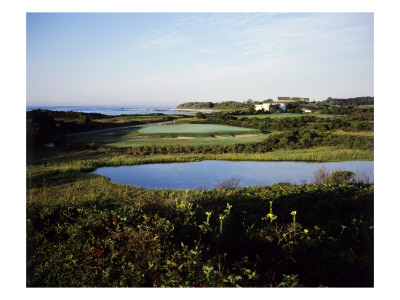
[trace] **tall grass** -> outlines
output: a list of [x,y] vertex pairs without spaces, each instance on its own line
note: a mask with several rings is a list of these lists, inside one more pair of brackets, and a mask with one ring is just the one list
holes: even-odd
[[213,154],[195,154],[163,155],[152,155],[137,157],[117,151],[100,151],[101,155],[95,150],[88,150],[85,152],[76,151],[74,156],[69,153],[44,160],[41,164],[27,165],[27,173],[33,178],[38,175],[46,177],[69,172],[88,172],[100,167],[145,164],[156,163],[186,162],[208,160],[223,160],[242,161],[246,160],[257,161],[309,161],[322,162],[335,161],[358,160],[374,160],[373,152],[364,150],[335,149],[328,147],[323,147],[319,148],[298,150],[280,150],[264,153],[235,153]]
[[346,183],[367,184],[371,183],[371,179],[367,172],[363,172],[359,171],[353,172],[343,170],[335,171],[330,171],[323,167],[315,171],[313,177],[310,178],[310,184],[323,184],[330,183],[337,184]]

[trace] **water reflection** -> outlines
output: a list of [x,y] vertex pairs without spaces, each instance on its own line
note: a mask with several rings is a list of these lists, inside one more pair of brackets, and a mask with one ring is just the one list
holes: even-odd
[[243,161],[234,162],[230,161],[202,161],[200,162],[162,164],[152,164],[133,166],[109,167],[100,168],[92,173],[107,176],[114,182],[133,185],[145,188],[174,189],[195,189],[201,186],[209,188],[213,188],[218,184],[230,178],[236,178],[240,179],[239,186],[264,185],[270,185],[275,182],[289,182],[293,184],[300,184],[306,181],[308,182],[313,175],[315,171],[323,167],[330,171],[344,170],[363,173],[368,175],[372,183],[373,181],[374,161],[353,161],[318,163],[294,162],[265,162]]

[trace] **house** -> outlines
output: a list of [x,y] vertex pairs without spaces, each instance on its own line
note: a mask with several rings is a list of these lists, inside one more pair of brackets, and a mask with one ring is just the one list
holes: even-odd
[[279,105],[279,108],[283,109],[285,111],[287,107],[287,103],[289,102],[304,101],[309,101],[309,98],[295,97],[277,97],[277,101],[269,100],[264,101],[262,104],[255,104],[255,110],[258,111],[263,109],[270,112],[271,110],[271,105]]
[[268,102],[270,103],[255,104],[255,110],[258,111],[264,109],[265,111],[269,111],[270,110],[270,106],[274,103]]

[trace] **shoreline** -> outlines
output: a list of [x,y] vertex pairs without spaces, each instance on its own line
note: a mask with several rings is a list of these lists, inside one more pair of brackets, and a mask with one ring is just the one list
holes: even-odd
[[201,112],[210,113],[215,111],[219,111],[221,110],[207,109],[181,109],[173,108],[175,109],[171,109],[171,111],[176,111],[193,112]]

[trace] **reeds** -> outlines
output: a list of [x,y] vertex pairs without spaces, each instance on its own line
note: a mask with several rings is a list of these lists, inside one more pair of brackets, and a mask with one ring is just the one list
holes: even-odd
[[367,172],[363,172],[359,171],[353,172],[342,170],[335,171],[331,171],[324,167],[322,167],[315,171],[313,177],[310,178],[309,182],[312,184],[324,184],[328,183],[339,184],[347,182],[350,183],[362,183],[367,184],[371,183],[371,179]]

